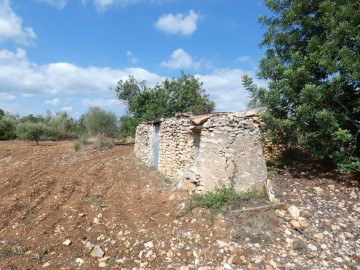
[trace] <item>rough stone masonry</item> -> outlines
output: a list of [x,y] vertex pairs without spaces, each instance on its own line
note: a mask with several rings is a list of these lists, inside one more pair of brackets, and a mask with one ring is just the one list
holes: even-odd
[[262,187],[267,177],[265,160],[259,125],[258,110],[232,113],[217,113],[199,116],[194,116],[187,114],[178,114],[177,117],[150,122],[142,123],[136,128],[135,153],[143,162],[157,169],[168,178],[178,181],[180,188],[184,186],[192,186],[195,192],[200,193],[213,190],[217,187],[233,185],[236,190],[241,192]]

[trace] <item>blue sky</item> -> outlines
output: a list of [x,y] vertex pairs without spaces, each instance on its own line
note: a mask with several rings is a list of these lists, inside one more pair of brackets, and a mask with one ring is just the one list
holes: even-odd
[[[262,1],[258,0],[81,0],[0,0],[0,108],[13,114],[45,114],[48,109],[53,113],[64,111],[77,118],[91,106],[98,106],[106,110],[115,112],[119,116],[125,113],[125,107],[108,88],[115,88],[118,81],[127,79],[130,74],[139,80],[146,80],[151,87],[166,78],[178,77],[183,71],[194,75],[202,81],[207,92],[215,102],[217,111],[239,111],[245,109],[247,94],[241,84],[241,76],[245,73],[254,76],[258,68],[258,60],[265,52],[258,47],[264,31],[257,21],[257,17],[268,13]],[[265,83],[257,80],[260,85]]]

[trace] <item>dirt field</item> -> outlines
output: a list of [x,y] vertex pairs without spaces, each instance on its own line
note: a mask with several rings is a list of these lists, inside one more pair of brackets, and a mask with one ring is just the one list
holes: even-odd
[[[283,218],[277,218],[273,212],[266,215],[267,227],[256,228],[257,238],[240,232],[255,225],[245,221],[250,219],[233,215],[220,216],[212,222],[202,210],[184,215],[182,209],[189,199],[189,195],[184,192],[174,192],[174,184],[139,162],[132,154],[133,146],[117,146],[109,150],[101,151],[91,148],[77,152],[73,151],[73,142],[41,142],[39,146],[31,142],[0,142],[0,269],[99,269],[207,269],[313,269],[358,269],[360,254],[359,188],[357,179],[344,182],[336,181],[333,175],[319,175],[316,171],[294,172],[287,168],[280,169],[272,176],[282,190],[283,200],[296,205],[303,211],[309,225],[304,231],[289,225],[284,213],[276,212]],[[327,205],[325,210],[314,206],[323,200]],[[336,240],[343,232],[345,240]],[[319,185],[323,193],[315,189]],[[322,234],[318,239],[312,236]],[[334,206],[331,201],[335,195]],[[320,246],[323,240],[326,246]],[[265,220],[260,218],[259,224]]]

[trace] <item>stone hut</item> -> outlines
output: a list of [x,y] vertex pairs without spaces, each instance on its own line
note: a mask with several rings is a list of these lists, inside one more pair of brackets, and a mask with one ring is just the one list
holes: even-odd
[[157,169],[168,178],[178,181],[180,189],[183,185],[191,185],[197,193],[213,190],[217,187],[234,185],[235,189],[241,192],[251,189],[257,189],[264,185],[267,175],[259,124],[258,111],[246,111],[248,112],[224,113],[216,113],[198,116],[194,116],[187,114],[179,114],[172,118],[143,123],[137,126],[135,144],[135,155],[148,165]]

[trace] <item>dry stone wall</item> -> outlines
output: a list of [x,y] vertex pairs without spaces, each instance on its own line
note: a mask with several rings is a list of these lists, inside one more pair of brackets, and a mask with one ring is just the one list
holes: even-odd
[[[158,162],[158,170],[166,176],[179,182],[179,188],[190,183],[198,193],[213,190],[217,187],[233,185],[238,192],[262,187],[267,177],[259,124],[258,113],[253,111],[238,113],[221,113],[204,116],[171,118],[161,121],[158,135],[159,145]],[[152,146],[154,138],[154,123],[147,122],[138,126],[136,134],[135,147],[135,154],[148,165],[152,164],[153,151],[155,150]]]
[[153,131],[153,124],[151,123],[145,124],[147,123],[143,123],[138,126],[136,130],[136,136],[135,134],[136,139],[134,148],[134,152],[135,152],[137,157],[139,158],[145,163],[150,166],[151,164],[151,147]]

